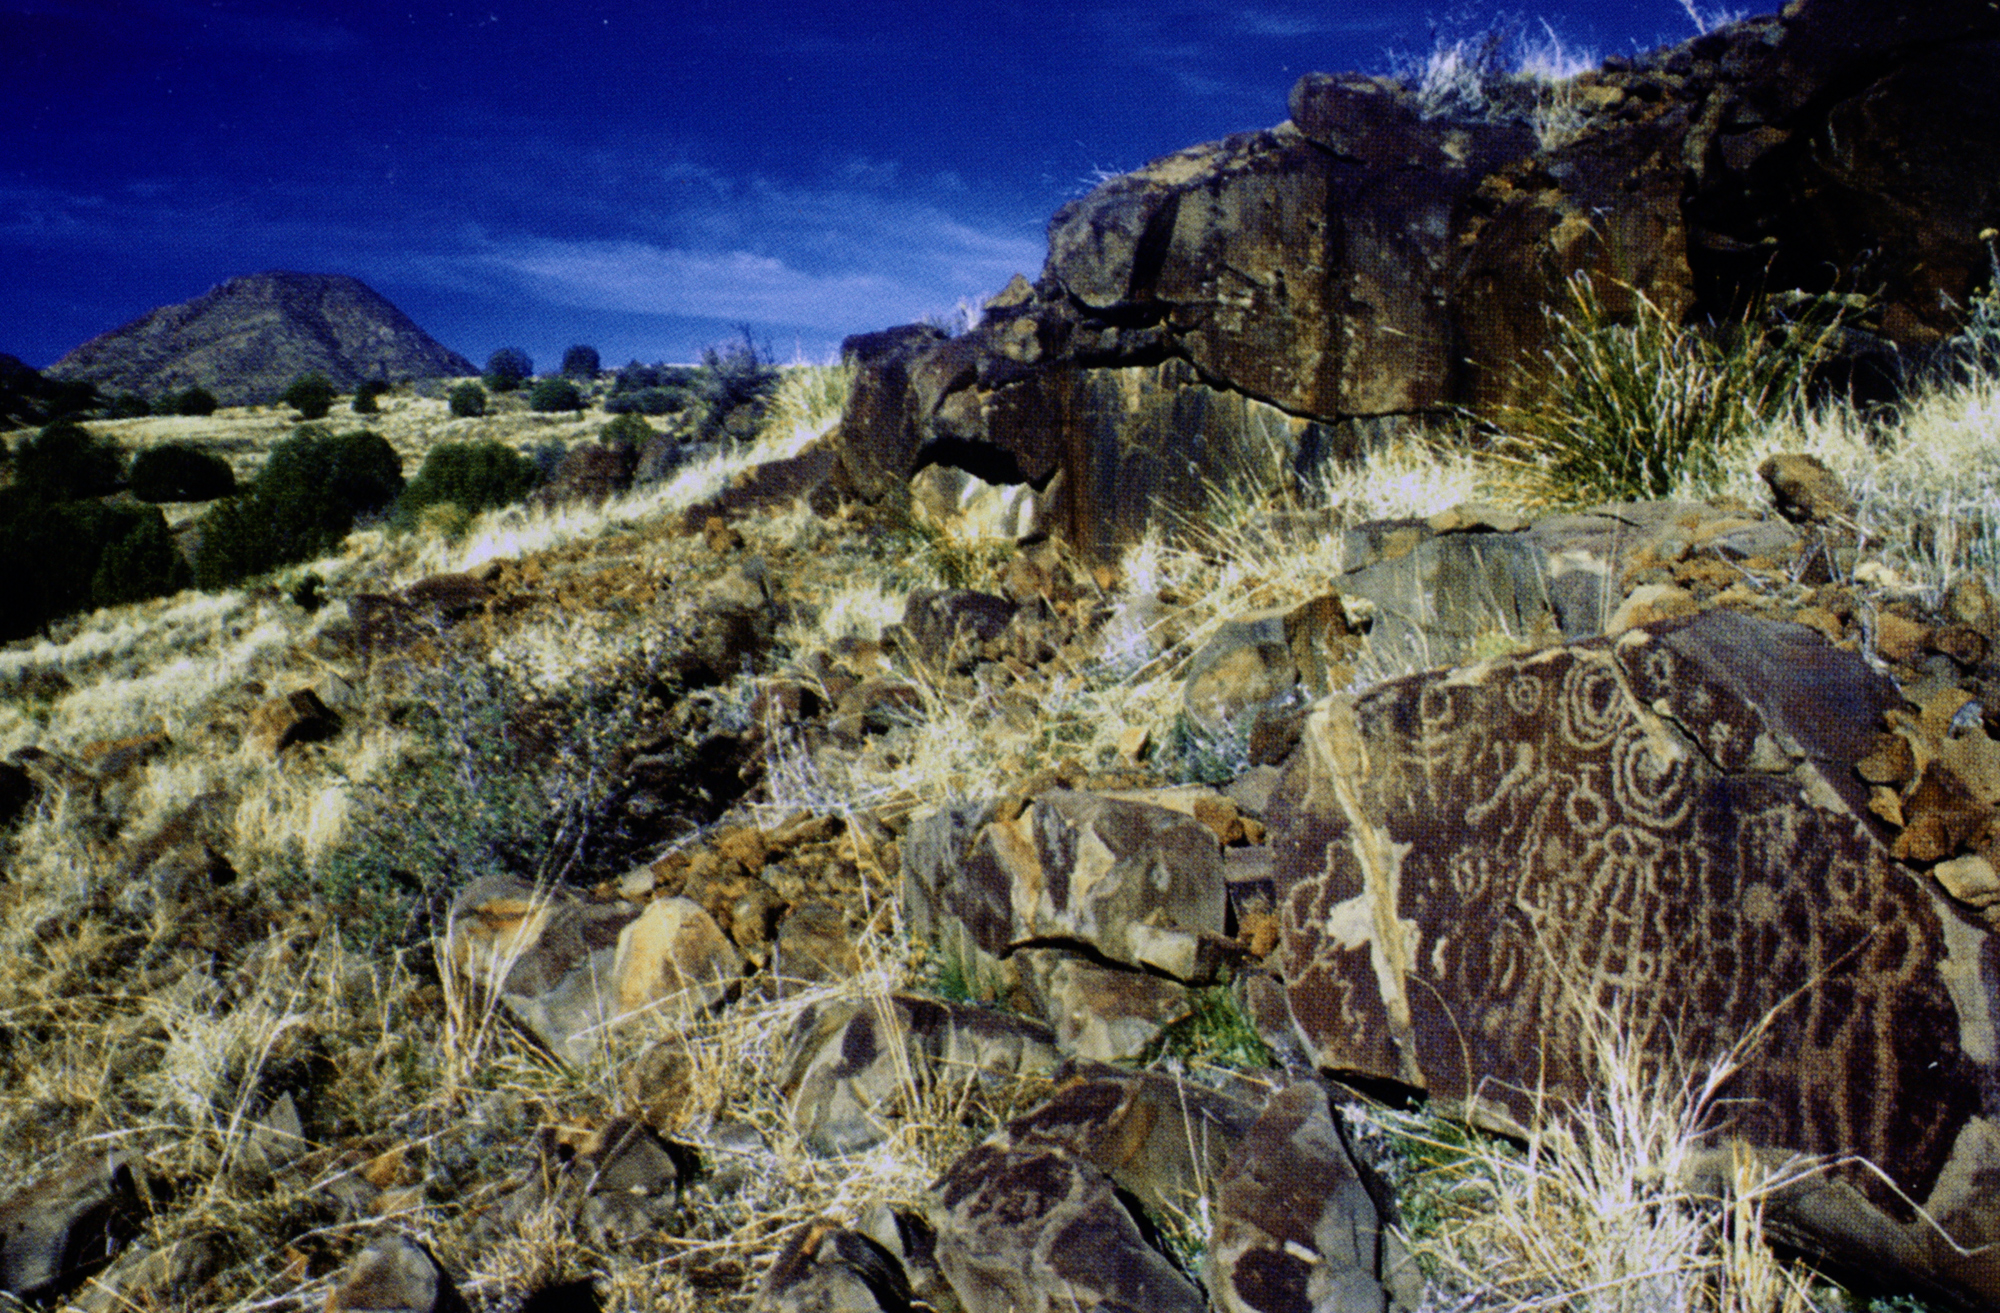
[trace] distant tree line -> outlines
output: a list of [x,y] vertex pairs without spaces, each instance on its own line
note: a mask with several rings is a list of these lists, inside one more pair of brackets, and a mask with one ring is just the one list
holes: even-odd
[[[394,447],[370,429],[337,434],[316,423],[328,415],[339,394],[323,374],[302,374],[281,397],[305,422],[272,449],[255,477],[240,487],[228,461],[194,443],[175,440],[128,454],[112,436],[86,428],[81,417],[130,418],[159,414],[206,416],[218,409],[214,394],[195,386],[150,402],[134,394],[104,399],[88,384],[51,382],[11,357],[0,356],[0,426],[41,425],[11,444],[0,438],[0,642],[26,637],[77,611],[160,596],[191,585],[219,589],[329,553],[365,518],[403,528],[459,531],[479,512],[518,501],[564,467],[569,451],[557,440],[529,455],[490,439],[438,444],[407,483]],[[564,353],[562,373],[536,379],[526,351],[504,347],[491,357],[482,380],[458,384],[447,399],[455,417],[485,414],[489,393],[526,388],[531,409],[554,413],[582,411],[597,398],[616,418],[600,442],[636,453],[661,439],[669,444],[653,475],[673,465],[682,438],[710,441],[751,436],[780,374],[745,330],[740,341],[705,351],[700,367],[632,362],[606,380],[595,348],[576,345]],[[177,534],[168,525],[159,504],[208,503],[207,510]],[[377,413],[388,383],[374,380],[355,389],[351,408],[361,415]],[[675,434],[663,435],[639,418],[650,413],[682,415]]]

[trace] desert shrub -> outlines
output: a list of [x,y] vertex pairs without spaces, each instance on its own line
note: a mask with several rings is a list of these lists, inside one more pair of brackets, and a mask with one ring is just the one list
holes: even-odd
[[30,636],[55,619],[87,607],[135,601],[175,590],[187,582],[187,569],[175,551],[163,517],[156,507],[112,506],[86,500],[44,504],[15,493],[0,503],[0,640]]
[[1684,324],[1634,288],[1631,322],[1616,322],[1586,275],[1570,279],[1568,310],[1550,313],[1551,343],[1530,382],[1531,401],[1501,411],[1498,422],[1507,435],[1498,454],[1522,480],[1526,499],[1551,505],[1666,497],[1681,489],[1706,487],[1718,478],[1729,449],[1779,416],[1802,407],[1813,368],[1826,354],[1839,328],[1840,312],[1827,301],[1816,302],[1770,327],[1753,318],[1708,330]]
[[539,482],[547,482],[554,477],[568,453],[568,444],[559,438],[549,437],[535,444],[529,454],[529,459],[536,469]]
[[323,555],[336,549],[360,515],[379,511],[393,502],[403,487],[399,457],[384,439],[368,430],[335,435],[306,426],[276,446],[247,491],[216,503],[204,517],[195,567],[195,581],[203,588],[225,587],[278,566]]
[[643,449],[647,442],[658,436],[658,432],[635,414],[620,413],[600,431],[599,440],[606,445],[629,444],[636,449]]
[[483,416],[486,412],[486,391],[478,382],[466,382],[453,388],[449,395],[449,407],[451,415],[462,418]]
[[[414,750],[384,777],[355,785],[363,800],[348,843],[322,863],[317,882],[324,896],[348,913],[347,923],[364,938],[386,946],[418,942],[438,926],[454,894],[474,878],[499,871],[533,882],[558,883],[578,870],[612,783],[601,767],[628,738],[632,727],[608,688],[587,686],[558,701],[537,700],[500,670],[479,660],[449,656],[413,686],[402,725],[414,738]],[[531,747],[534,740],[571,743],[578,749],[546,756]]]
[[536,381],[532,387],[528,398],[531,409],[538,412],[553,413],[580,411],[583,407],[582,396],[572,381],[562,377],[552,377]]
[[106,405],[105,414],[107,418],[118,419],[147,417],[153,413],[152,405],[140,394],[127,392],[116,396]]
[[118,487],[124,472],[124,454],[116,442],[92,433],[80,425],[67,420],[51,423],[21,444],[15,454],[16,486],[31,498],[48,503],[107,495]]
[[764,406],[779,384],[781,373],[771,362],[768,349],[757,346],[747,325],[741,329],[741,340],[726,346],[704,348],[701,372],[696,382],[696,394],[701,410],[699,429],[702,438],[726,437],[747,438],[754,434]]
[[534,460],[497,441],[487,440],[468,443],[444,443],[430,449],[420,470],[396,501],[395,519],[400,525],[412,526],[427,507],[451,503],[468,515],[517,501],[542,480]]
[[532,359],[519,347],[503,347],[494,351],[488,360],[485,372],[486,385],[494,392],[508,392],[517,390],[533,371]]
[[605,400],[604,409],[613,414],[669,415],[685,410],[689,403],[689,394],[681,389],[651,388],[632,392],[614,393]]
[[305,420],[317,420],[325,417],[330,410],[335,393],[331,383],[323,374],[309,373],[296,378],[288,387],[282,396],[283,402],[297,410]]
[[172,442],[144,450],[136,456],[131,467],[130,486],[134,496],[145,502],[206,502],[232,494],[236,489],[236,481],[230,464],[219,456],[188,443]]
[[158,507],[126,507],[114,508],[121,521],[105,542],[91,577],[91,604],[98,607],[134,602],[177,591],[192,582],[192,572],[176,548],[172,535]]
[[181,391],[162,395],[153,402],[152,414],[164,416],[206,417],[213,414],[219,406],[218,399],[206,389],[197,385]]
[[594,379],[601,370],[600,356],[596,348],[586,345],[572,345],[565,351],[559,373],[570,379]]
[[351,408],[356,414],[378,414],[380,409],[377,399],[390,390],[390,385],[384,380],[370,380],[362,383],[356,387]]

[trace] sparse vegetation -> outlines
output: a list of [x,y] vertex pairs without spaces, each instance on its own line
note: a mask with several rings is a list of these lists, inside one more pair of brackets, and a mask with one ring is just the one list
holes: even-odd
[[750,437],[760,425],[764,408],[780,383],[780,371],[771,363],[769,349],[757,345],[747,325],[741,331],[740,340],[726,345],[709,347],[703,350],[702,369],[695,382],[696,397],[701,410],[697,429],[703,438],[725,437],[739,439]]

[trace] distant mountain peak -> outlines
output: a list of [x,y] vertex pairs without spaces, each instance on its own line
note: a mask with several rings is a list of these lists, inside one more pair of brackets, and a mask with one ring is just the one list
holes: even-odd
[[389,380],[475,374],[473,363],[434,340],[388,300],[356,278],[346,275],[271,271],[226,280],[193,299],[160,308],[74,348],[43,372],[50,378],[87,380],[106,393],[136,392],[151,398],[199,384],[229,405],[274,400],[300,373],[319,372],[344,391],[374,377]]

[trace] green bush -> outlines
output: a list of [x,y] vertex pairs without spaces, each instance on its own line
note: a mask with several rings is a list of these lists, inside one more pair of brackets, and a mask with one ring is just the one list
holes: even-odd
[[134,496],[145,502],[204,502],[230,495],[236,491],[236,482],[231,465],[221,457],[188,443],[171,442],[139,452],[131,467],[130,486]]
[[395,522],[406,527],[414,525],[427,507],[449,503],[457,505],[467,516],[518,501],[542,480],[534,460],[494,440],[466,443],[444,443],[430,449],[421,468],[396,501]]
[[517,347],[502,347],[493,352],[488,361],[485,373],[486,386],[494,392],[510,392],[518,389],[525,380],[533,374],[532,360],[525,351]]
[[605,400],[604,409],[611,414],[641,414],[658,416],[678,413],[688,408],[690,394],[682,389],[650,388],[631,392],[615,393]]
[[583,410],[583,400],[576,386],[568,378],[552,377],[536,381],[529,392],[529,405],[533,411],[548,413],[573,412]]
[[297,410],[305,420],[323,419],[330,410],[335,394],[332,384],[325,376],[317,373],[309,373],[294,380],[282,396],[283,402]]
[[73,421],[61,420],[48,425],[21,444],[15,454],[16,486],[29,497],[46,503],[97,497],[113,492],[123,479],[124,452],[114,441],[97,436]]
[[123,393],[112,399],[107,405],[105,411],[106,418],[114,419],[137,418],[150,416],[153,412],[152,405],[142,396],[136,393]]
[[204,417],[212,415],[218,407],[218,400],[211,392],[199,386],[191,387],[164,400],[171,414],[187,417]]
[[351,406],[354,413],[371,415],[379,413],[378,398],[390,390],[390,384],[381,380],[370,380],[362,383],[356,388]]
[[403,489],[400,460],[386,440],[368,430],[335,435],[305,426],[276,446],[246,492],[216,503],[204,517],[195,565],[195,581],[203,588],[225,587],[285,564],[311,559],[337,549],[359,516],[387,508]]
[[1683,324],[1635,289],[1631,323],[1614,322],[1588,277],[1578,274],[1569,282],[1570,309],[1551,313],[1552,343],[1530,382],[1531,402],[1502,410],[1498,423],[1508,435],[1499,454],[1522,475],[1527,500],[1562,505],[1659,498],[1715,484],[1730,446],[1803,403],[1812,370],[1826,354],[1841,324],[1841,312],[1824,299],[1771,329],[1752,321],[1706,330]]
[[127,507],[114,508],[124,523],[105,544],[92,575],[91,600],[93,606],[119,605],[179,591],[191,582],[193,574],[176,549],[171,531],[158,507]]
[[450,413],[456,417],[481,417],[487,412],[486,390],[477,382],[466,382],[452,389],[449,396]]
[[639,451],[647,445],[659,432],[635,414],[620,413],[599,432],[599,441],[605,445],[628,444]]
[[0,500],[0,640],[13,640],[35,634],[51,621],[87,607],[133,601],[173,591],[187,583],[188,571],[176,552],[162,515],[156,507],[112,506],[89,500],[43,503],[13,491]]
[[601,370],[600,356],[596,348],[586,345],[573,345],[565,351],[559,373],[566,377],[574,379],[594,379]]

